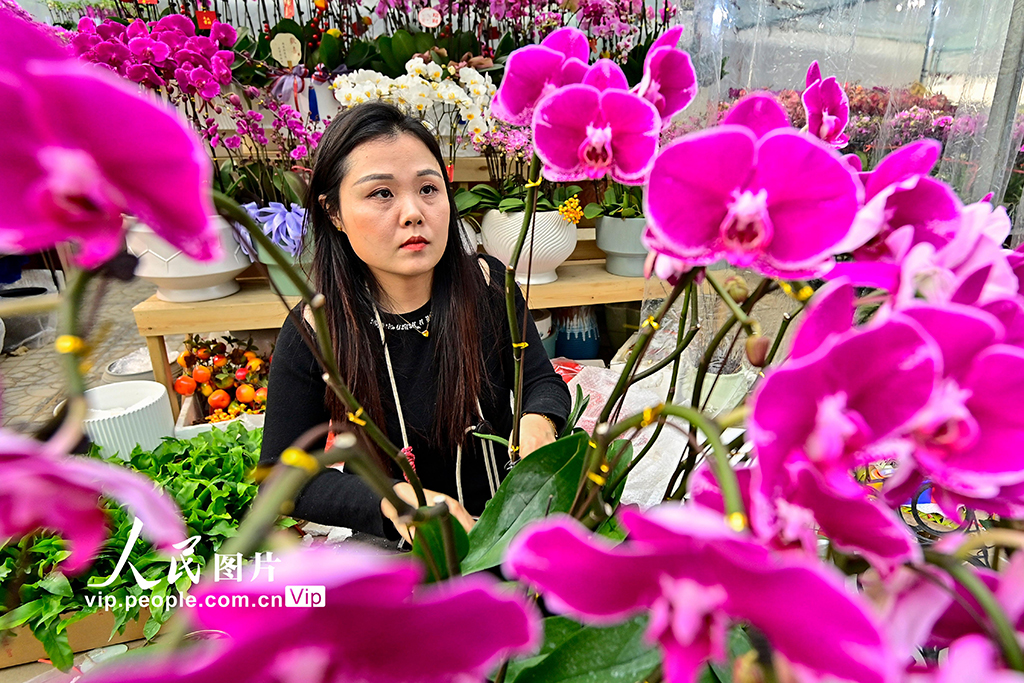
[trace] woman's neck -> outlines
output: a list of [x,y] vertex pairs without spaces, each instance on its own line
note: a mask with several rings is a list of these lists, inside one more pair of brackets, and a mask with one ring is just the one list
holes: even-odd
[[426,304],[431,298],[433,271],[411,277],[397,276],[392,274],[382,273],[374,274],[383,295],[382,305],[388,312],[402,314],[414,311]]

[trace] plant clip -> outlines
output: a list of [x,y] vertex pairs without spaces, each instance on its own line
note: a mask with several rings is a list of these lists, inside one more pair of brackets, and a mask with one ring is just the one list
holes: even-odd
[[649,326],[654,330],[658,330],[660,326],[658,322],[654,318],[653,316],[648,316],[647,318],[641,326],[641,328]]
[[587,476],[592,481],[599,486],[604,486],[607,480],[602,476],[594,472],[589,472]]
[[737,532],[743,532],[747,527],[747,519],[745,514],[741,512],[733,512],[727,516],[727,525],[733,530]]
[[528,182],[525,184],[525,188],[530,188],[539,187],[542,183],[542,178],[539,178],[535,181]]
[[528,348],[528,342],[523,341],[525,342],[514,343],[512,344],[513,348],[522,349]]
[[304,469],[309,473],[314,474],[319,471],[320,467],[316,459],[301,449],[293,448],[288,448],[283,451],[281,457],[281,462],[288,466]]
[[54,344],[58,353],[65,354],[71,353],[78,354],[83,352],[87,346],[86,342],[80,337],[72,335],[61,335],[56,338]]
[[791,283],[784,281],[780,281],[779,283],[782,290],[789,296],[802,303],[807,301],[814,293],[813,288],[805,284],[798,290],[795,291]]
[[363,407],[360,407],[355,413],[349,412],[347,414],[349,421],[354,423],[360,426],[365,426],[367,422],[359,417],[363,412]]

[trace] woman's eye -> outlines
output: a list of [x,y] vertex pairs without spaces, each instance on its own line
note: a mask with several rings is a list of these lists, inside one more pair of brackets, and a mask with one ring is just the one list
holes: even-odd
[[426,185],[421,189],[421,193],[428,194],[434,194],[440,191],[435,185]]
[[372,197],[389,198],[393,196],[392,192],[389,189],[383,188],[373,192],[370,196]]

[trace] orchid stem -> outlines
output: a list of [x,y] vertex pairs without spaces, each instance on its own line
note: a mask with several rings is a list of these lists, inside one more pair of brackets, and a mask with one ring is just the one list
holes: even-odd
[[713,275],[709,273],[707,279],[710,285],[723,301],[738,321],[749,333],[755,321],[747,315],[747,313],[725,290]]
[[957,583],[969,593],[983,610],[989,621],[987,625],[991,637],[999,644],[1005,661],[1010,668],[1024,673],[1024,656],[1014,627],[992,592],[969,567],[956,558],[926,549],[923,554],[926,561],[944,570]]
[[523,341],[523,334],[516,318],[515,293],[516,289],[515,274],[522,251],[524,243],[535,213],[537,196],[537,184],[540,179],[541,163],[540,158],[534,153],[528,174],[528,186],[525,201],[525,208],[522,226],[505,273],[506,310],[513,347],[514,373],[513,389],[514,393],[513,428],[509,444],[509,452],[513,462],[517,460],[519,447],[520,423],[522,404],[522,391],[520,390],[524,349],[521,345]]

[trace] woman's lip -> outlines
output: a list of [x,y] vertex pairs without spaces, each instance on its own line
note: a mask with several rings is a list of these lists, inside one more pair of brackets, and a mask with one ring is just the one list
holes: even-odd
[[402,248],[419,245],[425,245],[429,243],[428,241],[423,238],[419,238],[418,240],[411,239],[407,241],[401,245]]
[[402,249],[413,251],[419,251],[426,247],[428,243],[426,242],[413,242],[402,245]]

